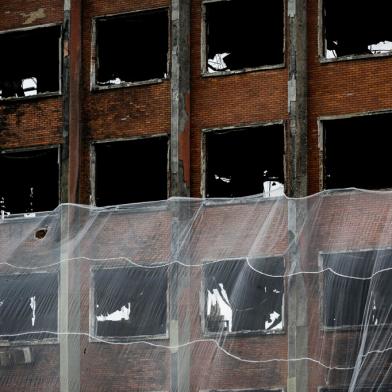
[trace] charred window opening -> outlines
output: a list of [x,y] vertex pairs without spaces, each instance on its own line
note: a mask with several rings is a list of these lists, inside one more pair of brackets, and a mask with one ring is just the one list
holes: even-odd
[[205,308],[204,312],[205,328],[206,333],[213,332],[270,331],[281,331],[283,327],[283,300],[284,284],[282,276],[284,272],[284,260],[280,257],[271,257],[262,259],[254,260],[250,263],[254,269],[249,266],[246,260],[224,260],[216,263],[208,264],[203,268],[204,276],[204,290]]
[[210,74],[219,71],[232,71],[265,66],[279,65],[284,62],[284,6],[282,0],[268,0],[264,1],[250,0],[230,0],[205,3],[206,43],[206,51],[207,63],[205,67]]
[[327,58],[336,58],[345,56],[366,55],[370,55],[388,53],[392,50],[392,33],[390,27],[390,16],[392,12],[392,5],[390,1],[386,0],[379,0],[375,3],[361,2],[354,0],[338,1],[340,0],[323,0],[324,34],[324,56]]
[[389,311],[389,306],[392,290],[390,283],[392,278],[392,270],[377,272],[392,267],[392,250],[374,250],[369,251],[329,254],[323,256],[323,267],[330,269],[324,272],[324,325],[329,327],[359,326],[364,324],[376,326],[392,323],[392,315]]
[[390,148],[392,141],[392,135],[390,131],[392,124],[392,114],[378,114],[380,115],[363,116],[343,119],[323,121],[324,145],[324,185],[325,189],[353,187],[368,189],[383,189],[392,187],[392,176],[384,169],[390,165]]
[[2,179],[0,183],[0,209],[3,215],[22,213],[28,214],[41,211],[47,211],[55,209],[58,205],[59,201],[59,173],[58,152],[57,148],[12,152],[0,153],[0,167]]
[[253,128],[235,129],[231,130],[207,132],[205,134],[206,164],[206,197],[237,197],[263,193],[266,197],[283,195],[284,189],[284,132],[283,125],[272,125]]
[[132,267],[128,268],[103,269],[94,271],[94,312],[95,336],[119,338],[138,336],[163,335],[167,333],[167,267],[147,268]]
[[[34,273],[36,274],[4,275],[0,276],[0,335],[4,335],[3,340],[14,341],[39,340],[49,338],[53,338],[57,331],[58,307],[58,278],[56,273]],[[48,331],[54,333],[48,335]]]
[[139,12],[130,14],[96,19],[96,49],[97,53],[96,74],[96,85],[115,85],[149,80],[166,78],[168,71],[168,43],[169,39],[168,32],[168,13],[165,9],[145,12]]
[[0,97],[3,99],[30,96],[45,93],[59,92],[60,88],[60,46],[61,30],[59,26],[54,26],[50,27],[46,27],[0,34],[0,48],[2,55],[2,60],[0,63]]
[[117,142],[99,143],[95,145],[96,163],[95,196],[97,206],[102,206],[131,203],[147,201],[162,200],[167,198],[167,169],[168,139],[165,135],[164,137],[156,137]]

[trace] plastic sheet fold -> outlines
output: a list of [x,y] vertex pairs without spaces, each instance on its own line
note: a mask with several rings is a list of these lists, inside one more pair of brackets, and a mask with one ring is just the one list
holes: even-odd
[[172,198],[166,201],[98,208],[66,204],[51,212],[28,216],[12,216],[0,221],[0,391],[112,391],[179,392],[214,391],[379,392],[392,391],[391,357],[392,347],[392,193],[350,189],[324,192],[303,199],[265,198],[261,195],[236,199],[198,199]]

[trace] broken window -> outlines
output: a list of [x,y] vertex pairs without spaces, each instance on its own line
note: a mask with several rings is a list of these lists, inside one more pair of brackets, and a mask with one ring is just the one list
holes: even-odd
[[361,55],[367,55],[387,53],[392,50],[392,32],[390,28],[390,16],[392,12],[392,3],[388,0],[378,0],[374,3],[351,0],[342,1],[336,0],[323,0],[324,34],[324,56],[327,58],[336,58],[344,56]]
[[55,209],[59,203],[59,177],[58,148],[50,148],[48,149],[39,149],[26,151],[8,152],[0,153],[0,167],[2,180],[0,183],[0,209],[3,215],[18,213],[22,213],[29,214],[40,211],[47,211]]
[[383,189],[392,187],[392,177],[389,172],[384,169],[390,165],[390,147],[392,143],[392,135],[390,131],[392,124],[392,114],[378,114],[380,115],[362,116],[342,119],[323,121],[324,145],[324,185],[325,189],[353,187],[368,189]]
[[96,336],[117,338],[152,335],[165,335],[167,331],[167,267],[147,268],[134,267],[130,268],[124,268],[102,269],[94,271],[94,320]]
[[205,132],[206,168],[206,197],[237,197],[261,193],[267,197],[283,195],[284,191],[284,130],[283,125],[273,125],[253,128],[236,129],[210,132]]
[[60,92],[60,46],[61,30],[59,26],[53,26],[28,30],[24,30],[0,34],[0,48],[2,55],[2,60],[0,63],[0,98],[11,98],[28,96],[46,93]]
[[168,11],[164,9],[149,11],[96,19],[96,50],[97,54],[96,73],[96,85],[112,85],[156,79],[161,79],[167,77],[168,69]]
[[38,340],[46,338],[53,338],[55,334],[48,334],[47,331],[57,333],[58,305],[58,280],[57,273],[36,273],[32,274],[0,275],[0,335],[5,336],[1,338],[10,341],[15,341]]
[[147,201],[167,199],[167,188],[168,138],[164,136],[162,137],[157,137],[138,139],[128,141],[101,143],[95,144],[96,162],[95,197],[97,206],[113,205]]
[[388,270],[375,274],[376,272],[392,267],[392,250],[373,250],[367,251],[329,254],[323,255],[323,268],[328,269],[324,274],[324,325],[328,327],[371,325],[383,325],[392,323],[392,315],[389,311],[389,307],[392,290],[390,283],[392,276],[392,271]]
[[204,65],[208,72],[243,70],[243,69],[282,64],[284,60],[284,6],[282,0],[267,0],[263,1],[253,0],[233,0],[225,1],[205,2],[206,44],[206,57],[207,63]]
[[245,260],[225,260],[215,263],[207,264],[203,267],[204,277],[204,316],[206,332],[268,331],[281,331],[283,327],[283,300],[284,284],[282,276],[284,272],[284,260],[280,257],[271,257],[250,261],[252,269]]

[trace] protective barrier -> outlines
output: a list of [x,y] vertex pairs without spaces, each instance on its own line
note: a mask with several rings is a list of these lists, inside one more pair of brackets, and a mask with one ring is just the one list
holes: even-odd
[[10,216],[0,222],[0,391],[147,391],[287,391],[291,392],[324,391],[392,391],[391,357],[392,353],[392,193],[352,190],[327,191],[304,199],[250,197],[237,199],[191,199],[173,198],[166,201],[101,208],[63,204],[52,212],[31,217]]

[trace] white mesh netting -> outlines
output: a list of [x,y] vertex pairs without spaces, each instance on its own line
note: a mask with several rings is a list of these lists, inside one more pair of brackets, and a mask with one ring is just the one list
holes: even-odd
[[210,391],[231,390],[316,392],[321,391],[392,391],[391,357],[392,353],[392,192],[344,191],[325,192],[302,199],[252,197],[226,200],[173,198],[165,201],[98,209],[84,206],[62,205],[52,212],[31,217],[8,218],[0,222],[0,391]]

